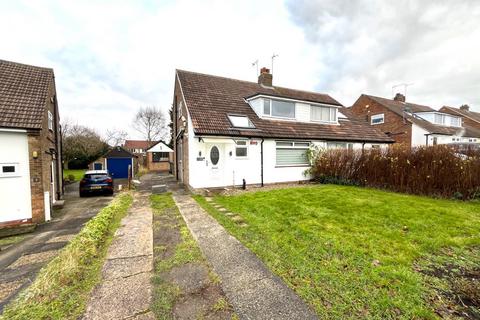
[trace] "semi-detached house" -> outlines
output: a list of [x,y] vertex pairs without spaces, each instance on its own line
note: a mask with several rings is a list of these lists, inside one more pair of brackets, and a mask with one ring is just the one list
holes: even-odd
[[180,70],[176,70],[174,96],[174,175],[189,188],[211,188],[247,184],[261,185],[266,184],[298,181],[309,179],[304,173],[310,164],[307,158],[307,150],[314,146],[320,148],[343,148],[356,149],[378,147],[394,142],[393,140],[380,131],[354,116],[336,100],[326,94],[284,88],[272,85],[272,75],[267,68],[262,68],[257,83]]
[[10,227],[22,224],[39,223],[49,219],[52,205],[63,197],[63,180],[61,158],[61,141],[58,108],[54,73],[52,69],[27,65],[0,60],[0,227]]

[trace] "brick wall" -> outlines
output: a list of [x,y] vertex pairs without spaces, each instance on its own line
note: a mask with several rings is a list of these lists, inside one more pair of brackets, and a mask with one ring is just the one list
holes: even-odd
[[370,119],[372,115],[384,113],[384,123],[374,125],[374,126],[390,136],[397,143],[402,143],[411,146],[412,124],[404,121],[403,117],[394,112],[391,111],[382,105],[371,99],[368,96],[362,95],[357,100],[350,109],[354,114],[361,117],[370,123]]
[[174,122],[173,120],[174,140],[178,134],[183,124],[179,116],[179,110],[178,110],[181,100],[183,103],[182,114],[185,118],[187,120],[187,124],[184,128],[183,134],[178,137],[176,141],[173,141],[174,148],[174,152],[173,163],[174,164],[173,171],[176,178],[180,181],[179,172],[177,165],[177,153],[179,149],[179,144],[183,145],[182,146],[183,156],[182,158],[183,162],[183,183],[188,186],[189,182],[189,165],[188,142],[188,114],[185,102],[183,98],[178,79],[177,80],[177,76],[175,80],[174,99]]
[[169,160],[165,161],[155,162],[153,162],[153,153],[151,152],[147,152],[146,160],[147,164],[147,169],[150,171],[167,171],[167,173],[170,169],[170,164]]

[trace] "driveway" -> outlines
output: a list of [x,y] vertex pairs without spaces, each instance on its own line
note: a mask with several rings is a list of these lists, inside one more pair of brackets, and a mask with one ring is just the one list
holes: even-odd
[[81,229],[86,222],[94,216],[114,198],[110,196],[95,196],[83,198],[79,198],[78,191],[78,182],[70,185],[66,186],[65,197],[65,204],[63,208],[53,212],[53,221],[38,226],[34,232],[26,236],[24,240],[0,252],[0,313],[2,313],[5,305],[15,297],[18,292],[32,283],[40,269],[47,263],[57,255],[58,251],[66,245]]

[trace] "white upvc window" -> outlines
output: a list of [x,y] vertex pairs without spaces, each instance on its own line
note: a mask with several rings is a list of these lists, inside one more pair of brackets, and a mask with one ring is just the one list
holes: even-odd
[[371,118],[371,125],[382,124],[384,123],[384,114],[375,114],[377,115],[372,115]]
[[275,117],[284,118],[295,119],[295,103],[290,101],[284,101],[272,99],[265,98],[263,101],[263,115]]
[[434,116],[434,123],[437,124],[441,125],[445,125],[446,120],[446,116],[442,114],[435,113]]
[[311,105],[311,120],[313,121],[328,122],[337,122],[337,108],[331,107],[317,106]]
[[229,120],[234,128],[255,128],[254,124],[252,122],[248,117],[249,116],[235,115],[228,115]]
[[244,159],[248,157],[248,147],[247,140],[236,140],[235,143],[236,143],[235,150],[235,157],[240,159]]
[[450,119],[450,125],[456,127],[461,127],[461,119],[458,117],[451,116]]
[[304,166],[310,164],[307,156],[307,152],[310,146],[310,142],[306,141],[276,141],[276,166]]
[[353,143],[341,142],[327,142],[327,149],[344,149],[353,150]]
[[19,164],[17,163],[0,163],[0,178],[13,177],[15,177],[20,176],[19,169]]
[[53,131],[53,115],[49,110],[48,112],[48,129],[52,131]]

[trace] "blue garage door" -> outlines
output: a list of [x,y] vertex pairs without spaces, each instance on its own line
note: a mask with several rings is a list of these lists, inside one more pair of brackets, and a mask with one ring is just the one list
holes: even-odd
[[131,158],[108,158],[107,161],[107,169],[112,176],[113,179],[128,178],[128,171],[129,165],[133,164],[132,163]]

